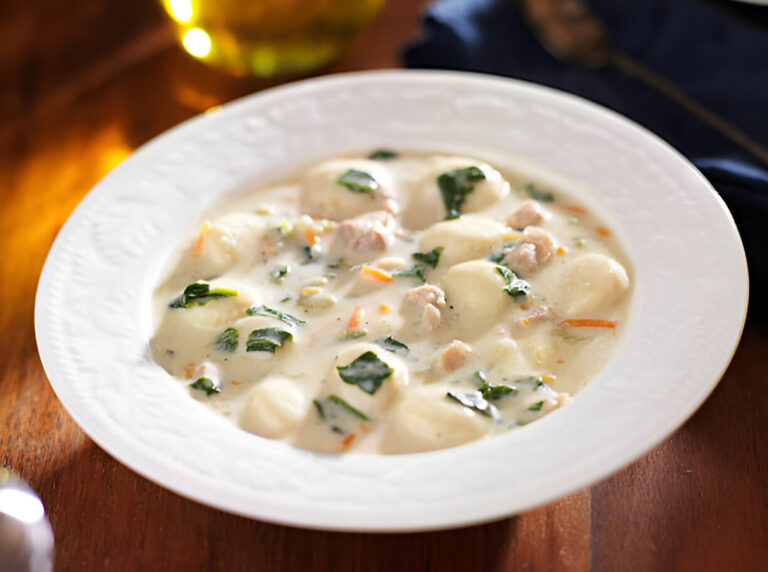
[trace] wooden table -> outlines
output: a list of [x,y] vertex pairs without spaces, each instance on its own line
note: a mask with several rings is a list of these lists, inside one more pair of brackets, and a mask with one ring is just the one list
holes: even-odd
[[[755,323],[749,324],[729,370],[707,403],[670,439],[610,479],[537,510],[491,524],[435,533],[383,535],[347,534],[300,530],[240,518],[188,501],[136,475],[99,449],[65,413],[47,382],[34,344],[33,313],[36,283],[47,252],[60,226],[91,186],[143,142],[204,109],[279,82],[233,78],[211,70],[184,55],[175,44],[157,6],[148,0],[132,2],[50,0],[44,7],[19,0],[0,5],[0,253],[0,462],[18,471],[37,490],[47,507],[57,540],[56,564],[58,570],[428,570],[768,570],[768,332]],[[416,33],[421,0],[390,0],[377,22],[329,72],[398,66],[398,48]]]

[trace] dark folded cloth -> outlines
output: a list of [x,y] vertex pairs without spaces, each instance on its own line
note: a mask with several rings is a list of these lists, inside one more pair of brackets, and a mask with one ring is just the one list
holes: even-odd
[[[752,294],[749,312],[764,319],[768,318],[768,304],[760,293],[768,288],[768,257],[764,256],[768,238],[768,169],[680,106],[641,82],[611,67],[591,71],[561,62],[546,53],[524,21],[514,0],[438,0],[429,6],[424,17],[422,37],[404,49],[403,60],[408,67],[474,71],[524,79],[574,93],[618,111],[655,132],[687,156],[713,184],[731,210],[744,242],[749,265]],[[680,0],[587,0],[594,12],[602,19],[617,49],[658,72],[766,146],[768,140],[768,7],[742,6],[730,1]]]

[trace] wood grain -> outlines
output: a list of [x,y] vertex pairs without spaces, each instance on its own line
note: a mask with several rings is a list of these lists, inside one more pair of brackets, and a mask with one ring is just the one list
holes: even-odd
[[[68,2],[53,0],[43,5],[16,0],[0,4],[0,253],[0,460],[31,482],[47,506],[57,539],[56,570],[589,570],[768,570],[768,397],[768,332],[751,324],[724,379],[700,411],[669,440],[614,477],[547,506],[498,522],[455,530],[416,534],[346,534],[296,529],[235,517],[184,499],[136,475],[99,449],[68,416],[49,387],[36,352],[33,327],[34,293],[45,256],[59,228],[92,185],[141,144],[175,124],[211,106],[284,81],[234,78],[207,68],[184,55],[173,42],[156,6],[150,2]],[[399,47],[417,31],[417,16],[425,1],[391,0],[372,28],[329,71],[333,72],[398,66]]]

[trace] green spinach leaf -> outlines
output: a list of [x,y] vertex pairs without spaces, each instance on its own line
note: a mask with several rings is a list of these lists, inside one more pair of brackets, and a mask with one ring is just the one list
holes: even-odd
[[206,377],[200,377],[194,382],[187,385],[194,389],[198,390],[203,391],[209,396],[213,394],[216,394],[221,392],[220,384]]
[[277,348],[280,348],[287,342],[293,339],[292,333],[275,328],[265,328],[252,331],[249,335],[246,346],[246,351],[262,351],[274,353]]
[[533,183],[529,183],[525,188],[531,198],[538,201],[543,202],[553,202],[555,199],[553,193],[537,189]]
[[398,157],[398,153],[388,150],[382,149],[380,150],[376,150],[366,157],[370,160],[386,160],[393,159]]
[[474,183],[487,179],[485,174],[477,165],[464,168],[456,169],[443,173],[438,177],[437,181],[447,213],[446,219],[454,219],[460,216],[460,209],[468,194],[474,190]]
[[464,406],[477,411],[482,414],[495,420],[499,418],[498,410],[482,395],[480,391],[464,392],[448,391],[446,396],[456,401]]
[[529,295],[531,287],[527,281],[518,277],[516,273],[504,266],[497,265],[496,270],[503,278],[506,284],[504,290],[507,294],[514,298],[521,298]]
[[409,349],[407,345],[395,339],[390,335],[385,338],[378,339],[374,342],[388,351],[398,354],[403,355],[408,355]]
[[349,169],[336,179],[336,183],[345,187],[354,192],[359,193],[373,194],[378,189],[380,185],[373,176],[366,172],[355,169]]
[[367,393],[371,395],[375,394],[385,379],[391,376],[394,370],[378,358],[375,353],[371,351],[367,351],[346,366],[336,366],[342,380],[346,383],[355,385]]
[[440,256],[444,249],[444,246],[437,246],[429,252],[424,253],[418,252],[413,253],[412,256],[414,259],[427,265],[434,269],[438,264]]
[[214,347],[222,352],[233,353],[237,348],[239,341],[239,333],[237,329],[233,328],[227,328],[218,336],[214,342]]
[[268,307],[263,305],[257,307],[255,306],[251,307],[246,310],[246,313],[251,316],[260,316],[269,317],[283,322],[290,325],[295,325],[297,326],[306,324],[306,322],[291,315]]
[[422,283],[426,283],[426,278],[424,272],[424,267],[419,264],[417,264],[409,268],[395,272],[392,276],[401,277],[413,277],[418,279]]
[[209,284],[202,282],[197,282],[189,285],[184,289],[183,293],[174,299],[169,303],[169,307],[174,308],[188,308],[195,303],[201,306],[214,299],[237,296],[238,292],[235,290],[220,288],[211,289]]
[[496,401],[508,395],[513,395],[517,393],[517,389],[503,384],[494,384],[484,383],[479,389],[480,392],[485,399],[489,401]]

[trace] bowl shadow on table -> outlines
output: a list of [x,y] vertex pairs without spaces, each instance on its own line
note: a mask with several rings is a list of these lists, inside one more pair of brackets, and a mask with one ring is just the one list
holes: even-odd
[[589,564],[589,499],[587,490],[523,515],[481,525],[437,532],[384,534],[342,533],[298,529],[252,520],[214,510],[169,492],[129,470],[87,439],[77,453],[69,458],[69,462],[42,477],[35,483],[47,507],[54,530],[57,546],[57,566],[63,569],[264,570],[425,570],[438,568],[452,570],[497,570],[516,562],[516,569],[585,569]]

